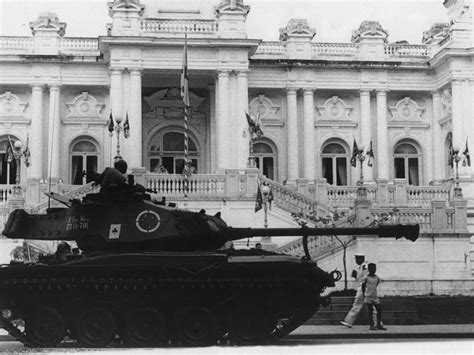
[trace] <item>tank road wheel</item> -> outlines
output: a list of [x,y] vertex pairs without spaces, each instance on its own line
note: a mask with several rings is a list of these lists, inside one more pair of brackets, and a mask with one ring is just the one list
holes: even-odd
[[88,346],[95,347],[102,347],[106,346],[115,338],[117,327],[116,321],[111,311],[106,308],[98,307],[94,307],[90,308],[83,308],[78,315],[74,325],[75,332],[79,341]]
[[42,347],[53,347],[60,343],[64,339],[67,330],[66,323],[64,319],[58,310],[52,307],[40,305],[33,309],[25,321],[25,326],[26,338],[32,345]]
[[164,315],[162,313],[151,308],[144,307],[142,308],[137,308],[132,310],[125,315],[125,321],[123,337],[126,342],[127,343],[133,346],[151,346],[163,344],[167,341],[166,330],[166,324]]
[[176,327],[176,330],[180,340],[186,345],[197,346],[204,346],[216,344],[217,340],[216,329],[216,320],[212,312],[205,308],[191,307],[192,308],[187,308],[177,311],[174,318]]
[[244,345],[258,344],[266,341],[270,337],[271,327],[267,318],[262,310],[257,307],[251,306],[241,306],[243,307],[238,307],[233,311],[229,335],[231,342]]

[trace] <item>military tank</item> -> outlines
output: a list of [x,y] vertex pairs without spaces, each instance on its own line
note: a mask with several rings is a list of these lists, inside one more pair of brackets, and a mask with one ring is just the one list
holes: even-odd
[[[64,203],[65,207],[51,208],[44,214],[29,214],[20,208],[10,214],[3,233],[9,239],[62,240],[55,254],[44,256],[34,263],[11,263],[0,268],[0,326],[25,345],[35,347],[55,347],[67,337],[84,346],[102,347],[120,343],[131,346],[209,345],[226,343],[251,344],[265,343],[283,337],[308,320],[328,300],[320,295],[328,287],[333,287],[341,273],[321,270],[310,257],[307,244],[308,237],[318,235],[377,235],[381,237],[418,239],[419,225],[381,226],[374,228],[231,228],[222,220],[219,213],[213,216],[200,212],[180,210],[166,203],[152,200],[147,192],[123,188],[86,195],[82,200],[68,200],[58,195],[51,196]],[[227,242],[255,236],[303,236],[305,256],[301,258],[257,249],[236,250],[223,248]],[[77,243],[78,250],[68,249],[67,241]]]

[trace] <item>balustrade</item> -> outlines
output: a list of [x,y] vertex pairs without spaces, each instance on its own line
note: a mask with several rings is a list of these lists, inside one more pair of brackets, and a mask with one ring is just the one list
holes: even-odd
[[64,49],[84,51],[88,50],[93,51],[98,51],[98,39],[94,38],[66,37],[68,38],[60,38],[59,45],[60,49],[64,50]]
[[33,48],[33,37],[8,36],[3,36],[1,37],[0,38],[0,48],[3,49],[24,49]]
[[141,22],[141,28],[142,32],[149,33],[186,33],[216,33],[218,30],[218,25],[217,21],[211,20],[174,20],[152,19],[143,19]]
[[312,52],[314,56],[354,56],[358,53],[358,48],[357,44],[351,43],[312,43]]
[[425,45],[420,45],[398,44],[389,44],[384,47],[384,51],[386,55],[390,56],[405,57],[411,57],[420,56],[425,57],[430,55],[430,47]]
[[[189,177],[188,182],[188,195],[195,197],[215,197],[224,196],[225,192],[225,175],[203,175],[197,174]],[[150,173],[145,175],[146,187],[147,188],[155,191],[158,196],[173,197],[184,197],[184,175],[164,174],[154,174]]]
[[283,42],[273,41],[269,41],[271,42],[262,42],[258,47],[256,51],[255,55],[278,55],[285,54],[286,52],[286,44]]

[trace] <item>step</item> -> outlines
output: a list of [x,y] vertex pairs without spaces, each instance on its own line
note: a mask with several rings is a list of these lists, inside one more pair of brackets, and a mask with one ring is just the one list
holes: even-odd
[[[417,310],[416,305],[412,302],[405,301],[393,303],[390,303],[384,300],[382,300],[380,305],[384,308],[382,309],[391,310]],[[323,311],[339,311],[343,310],[348,311],[351,309],[353,303],[347,304],[338,303],[334,304],[331,303],[331,304],[326,307],[321,307],[320,310]]]
[[[412,310],[400,311],[390,311],[382,310],[383,319],[384,318],[417,318],[417,312]],[[330,312],[319,311],[311,318],[324,319],[337,319],[339,320],[344,319],[347,314],[348,313],[344,311]],[[368,314],[366,307],[360,311],[359,317],[363,317]]]
[[[407,318],[403,319],[393,318],[387,318],[383,317],[383,323],[388,326],[391,325],[410,325],[423,324],[418,318]],[[344,319],[322,319],[312,318],[304,324],[307,325],[340,325],[340,321]],[[369,325],[368,318],[364,315],[360,315],[354,325]]]

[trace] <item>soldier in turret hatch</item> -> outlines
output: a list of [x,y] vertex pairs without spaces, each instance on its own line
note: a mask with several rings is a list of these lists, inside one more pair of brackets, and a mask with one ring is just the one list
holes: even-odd
[[96,178],[94,180],[96,185],[101,185],[101,192],[108,191],[115,188],[127,185],[127,181],[126,174],[128,166],[126,162],[122,159],[117,159],[114,164],[114,168],[109,167],[105,168],[103,172]]

